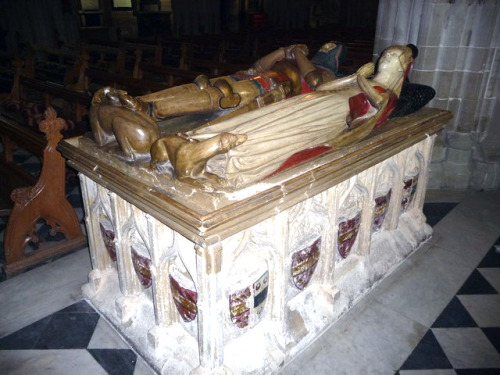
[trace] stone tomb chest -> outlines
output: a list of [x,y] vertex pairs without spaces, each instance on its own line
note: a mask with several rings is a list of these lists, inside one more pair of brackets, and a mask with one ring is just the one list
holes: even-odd
[[435,135],[451,118],[450,112],[426,108],[412,115],[388,121],[365,140],[342,150],[333,150],[238,191],[207,192],[150,172],[147,167],[127,163],[99,149],[90,138],[80,137],[63,142],[59,148],[80,173],[93,269],[83,290],[85,298],[106,318],[155,371],[162,374],[274,374],[311,343],[432,234],[422,211],[428,176],[427,171]]

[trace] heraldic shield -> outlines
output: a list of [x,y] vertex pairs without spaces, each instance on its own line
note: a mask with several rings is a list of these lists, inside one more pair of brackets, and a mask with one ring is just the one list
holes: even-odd
[[389,205],[391,197],[392,190],[390,188],[387,193],[376,198],[375,197],[374,218],[372,228],[373,231],[379,231],[382,227]]
[[109,221],[101,221],[99,224],[101,235],[106,249],[112,261],[116,261],[117,255],[116,256],[115,238],[115,234]]
[[309,246],[292,254],[291,273],[293,282],[296,288],[303,291],[306,288],[310,281],[318,263],[320,257],[321,237],[319,237]]
[[171,275],[169,275],[171,290],[176,308],[184,321],[189,322],[195,319],[197,315],[197,292],[188,289],[181,286],[178,281],[174,279]]
[[140,281],[144,288],[148,288],[152,285],[151,272],[151,259],[141,254],[132,246],[131,256],[132,254],[132,261],[133,267]]
[[256,321],[264,308],[268,293],[269,273],[267,270],[261,277],[250,286],[230,294],[229,301],[231,322],[239,328],[243,328],[249,325],[252,315]]
[[354,244],[358,234],[361,222],[361,210],[353,218],[342,221],[339,224],[338,237],[338,241],[337,246],[339,253],[342,258],[346,258],[349,254]]

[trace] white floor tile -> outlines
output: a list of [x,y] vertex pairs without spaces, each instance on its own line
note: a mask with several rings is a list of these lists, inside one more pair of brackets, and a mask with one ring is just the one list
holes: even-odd
[[446,306],[473,269],[472,265],[464,258],[455,256],[449,250],[430,245],[426,245],[419,249],[370,293],[370,296],[385,306],[429,328],[437,317]]
[[479,327],[500,327],[500,294],[484,294],[482,295],[459,295],[458,298],[467,310]]
[[478,268],[478,270],[485,278],[491,285],[494,288],[500,293],[500,268]]
[[87,347],[90,349],[129,349],[129,347],[117,333],[104,319],[100,318],[96,327],[93,335]]
[[393,374],[401,365],[426,332],[427,328],[391,310],[366,297],[297,358],[284,369],[280,375],[308,374],[371,374]]
[[135,366],[134,375],[155,375],[155,374],[151,369],[144,361],[139,355],[137,358],[137,361]]
[[500,355],[495,348],[483,333],[480,328],[437,328],[432,330],[436,338],[440,344],[450,362],[455,369],[468,368],[495,368],[500,367]]
[[436,245],[452,250],[457,254],[468,258],[476,266],[498,237],[500,230],[500,191],[495,192],[479,193],[470,195],[465,199],[449,214],[438,223],[434,228],[433,236],[429,242]]
[[84,248],[48,264],[39,267],[0,283],[0,299],[2,303],[2,317],[0,321],[0,337],[10,334],[40,319],[76,302],[81,299],[81,286],[88,281],[88,274],[91,269],[88,249]]
[[0,351],[0,367],[2,375],[90,375],[107,375],[106,371],[93,358],[87,350],[10,350]]

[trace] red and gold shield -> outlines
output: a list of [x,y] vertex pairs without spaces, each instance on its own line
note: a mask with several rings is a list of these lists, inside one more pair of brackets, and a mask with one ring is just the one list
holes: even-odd
[[132,252],[131,250],[132,257],[132,261],[134,269],[141,283],[145,288],[149,288],[152,284],[151,273],[151,259],[143,255],[138,252],[132,247]]
[[116,249],[114,239],[115,241],[115,234],[110,224],[101,222],[99,224],[100,230],[105,247],[110,257],[113,261],[116,261]]
[[310,245],[304,249],[293,253],[292,257],[291,272],[294,285],[300,290],[304,290],[309,283],[315,270],[320,256],[321,236]]
[[184,321],[189,322],[195,319],[197,315],[197,292],[183,287],[170,275],[169,277],[171,290],[176,308]]
[[374,218],[372,227],[373,231],[377,231],[381,229],[388,209],[391,197],[392,190],[390,188],[389,191],[384,195],[375,198]]
[[345,220],[339,223],[338,240],[337,247],[338,251],[342,258],[346,258],[349,254],[354,244],[358,234],[360,226],[361,220],[361,210],[353,218]]

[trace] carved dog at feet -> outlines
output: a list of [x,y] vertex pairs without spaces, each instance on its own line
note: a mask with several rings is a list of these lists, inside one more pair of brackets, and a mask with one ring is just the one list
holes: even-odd
[[174,176],[181,181],[189,182],[195,185],[201,185],[206,186],[204,182],[199,180],[208,180],[222,186],[225,181],[218,176],[206,170],[206,165],[209,159],[217,155],[228,152],[231,149],[247,141],[247,135],[237,135],[225,132],[213,137],[202,141],[193,140],[181,135],[177,135],[160,138],[151,146],[151,165],[152,169],[162,172],[167,161],[170,161],[174,170]]
[[128,95],[125,91],[119,90],[110,87],[106,87],[97,91],[93,98],[90,111],[90,123],[94,138],[98,145],[102,147],[108,145],[110,146],[117,142],[121,149],[125,158],[132,161],[142,158],[148,158],[151,144],[160,137],[160,132],[157,124],[147,113],[146,104]]

